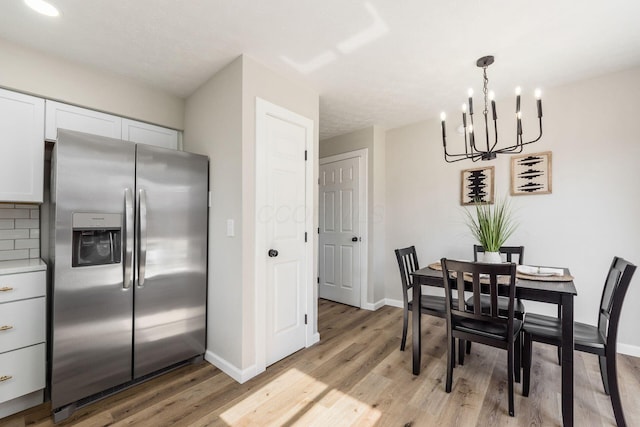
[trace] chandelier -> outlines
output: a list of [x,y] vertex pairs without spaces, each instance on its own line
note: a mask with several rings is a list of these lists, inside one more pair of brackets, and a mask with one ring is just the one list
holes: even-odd
[[[473,118],[473,89],[468,90],[468,104],[462,104],[462,123],[465,145],[465,153],[452,154],[447,151],[446,137],[445,112],[441,113],[441,119],[442,135],[445,161],[449,163],[467,159],[474,161],[495,159],[498,154],[512,154],[522,152],[523,146],[538,141],[542,135],[542,108],[541,93],[539,89],[535,89],[535,97],[537,101],[537,113],[539,124],[539,134],[537,138],[523,143],[522,114],[520,107],[520,97],[521,91],[520,86],[516,88],[516,141],[514,145],[501,148],[496,148],[498,144],[497,117],[494,93],[488,91],[487,67],[494,62],[494,56],[484,56],[477,60],[476,65],[483,69],[484,80],[483,84],[484,108],[482,112],[484,120],[484,146],[476,145],[476,131]],[[491,104],[491,113],[493,124],[491,125],[489,119],[489,100]],[[490,137],[490,127],[493,127],[493,141]],[[467,110],[469,116],[467,121]]]

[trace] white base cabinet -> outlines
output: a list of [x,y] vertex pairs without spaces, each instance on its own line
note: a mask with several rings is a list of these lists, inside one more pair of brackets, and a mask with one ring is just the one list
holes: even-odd
[[44,99],[0,89],[0,201],[15,202],[28,202],[41,203],[43,199],[44,141]]
[[[8,274],[2,274],[2,267],[10,266],[14,270],[19,261],[0,263],[0,418],[4,417],[42,403],[46,384],[46,273],[44,264],[36,266],[42,270]],[[33,263],[26,259],[24,263],[27,269],[34,269]]]

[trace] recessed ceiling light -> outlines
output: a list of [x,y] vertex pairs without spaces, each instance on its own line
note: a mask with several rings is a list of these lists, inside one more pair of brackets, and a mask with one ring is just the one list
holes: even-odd
[[27,5],[32,9],[41,14],[48,16],[55,17],[59,15],[59,12],[57,8],[51,4],[43,0],[24,0]]

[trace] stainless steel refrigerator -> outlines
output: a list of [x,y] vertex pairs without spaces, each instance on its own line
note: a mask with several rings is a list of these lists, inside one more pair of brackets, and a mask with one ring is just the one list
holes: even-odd
[[65,130],[59,130],[51,160],[50,256],[53,269],[51,285],[51,399],[56,421],[64,419],[86,401],[184,361],[201,356],[205,350],[208,181],[208,157]]

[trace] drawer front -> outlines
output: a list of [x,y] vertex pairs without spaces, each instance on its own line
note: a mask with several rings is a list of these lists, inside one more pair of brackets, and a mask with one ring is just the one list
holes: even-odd
[[45,344],[38,345],[0,354],[0,404],[14,398],[45,388]]
[[46,310],[44,297],[24,300],[1,304],[0,307],[0,353],[45,342],[45,318]]
[[46,282],[45,271],[32,272],[4,275],[0,275],[0,303],[8,302],[35,297],[44,296],[46,292]]

